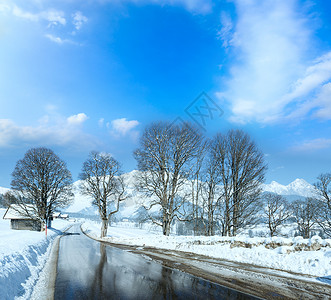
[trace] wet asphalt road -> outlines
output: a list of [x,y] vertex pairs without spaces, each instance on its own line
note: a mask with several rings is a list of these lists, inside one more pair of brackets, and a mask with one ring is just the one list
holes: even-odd
[[100,243],[83,235],[78,224],[69,229],[60,240],[59,254],[54,299],[172,299],[255,299],[255,298],[176,270],[170,269],[146,257]]

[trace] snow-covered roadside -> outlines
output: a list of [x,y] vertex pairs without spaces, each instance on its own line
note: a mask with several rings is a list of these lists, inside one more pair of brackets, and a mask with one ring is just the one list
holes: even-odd
[[40,273],[39,272],[38,280],[33,288],[32,294],[31,295],[30,300],[53,299],[55,288],[56,276],[58,275],[53,271],[57,269],[56,268],[58,259],[58,253],[60,240],[60,236],[57,236],[52,244],[50,253],[44,267]]
[[[301,237],[291,238],[252,238],[241,236],[232,238],[216,236],[211,237],[199,236],[171,236],[167,237],[158,233],[141,230],[137,228],[130,228],[110,227],[108,231],[108,235],[104,240],[114,243],[156,248],[189,252],[208,256],[220,259],[224,259],[292,272],[319,277],[331,276],[331,239],[323,240],[317,236],[307,239],[302,239]],[[87,220],[81,227],[88,234],[98,239],[100,232],[100,224],[95,223]]]
[[45,232],[37,232],[22,230],[11,230],[10,225],[8,220],[2,220],[5,209],[0,209],[0,287],[0,299],[13,299],[16,297],[22,297],[22,299],[28,299],[37,280],[40,272],[44,266],[48,258],[52,243],[58,234],[72,223],[61,220],[54,221],[52,225],[53,229],[48,230],[48,234],[46,238]]

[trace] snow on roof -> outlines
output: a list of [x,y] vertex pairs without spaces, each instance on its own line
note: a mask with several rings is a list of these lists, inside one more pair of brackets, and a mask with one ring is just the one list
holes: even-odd
[[53,215],[53,217],[59,217],[61,213],[59,212],[54,212]]
[[29,214],[29,215],[37,217],[35,212],[35,208],[33,205],[29,204],[26,205],[25,208],[26,206],[26,211],[22,208],[21,206],[16,204],[12,204],[7,210],[4,215],[3,218],[4,219],[32,219],[31,217],[27,216],[27,214],[26,212],[27,211]]
[[64,218],[68,218],[69,215],[67,214],[61,214],[61,217]]

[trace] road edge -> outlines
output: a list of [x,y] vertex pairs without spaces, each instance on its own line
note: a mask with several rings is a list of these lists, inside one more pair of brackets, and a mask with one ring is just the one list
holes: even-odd
[[[278,299],[279,297],[284,297],[288,299],[297,299],[296,292],[303,293],[307,299],[329,299],[324,290],[330,291],[331,289],[330,285],[322,282],[312,282],[313,276],[306,277],[305,275],[283,271],[284,275],[278,274],[273,274],[274,269],[257,266],[253,266],[257,270],[249,270],[250,274],[254,274],[260,276],[267,276],[271,279],[269,291],[267,294],[261,292],[263,291],[255,288],[247,290],[247,286],[238,287],[239,282],[235,279],[222,281],[219,272],[205,272],[204,268],[195,264],[196,259],[186,259],[178,264],[180,256],[174,255],[170,252],[178,252],[181,254],[191,256],[197,256],[202,259],[202,262],[213,265],[218,262],[222,264],[222,260],[217,260],[217,259],[182,251],[168,250],[149,247],[143,247],[124,244],[115,244],[92,235],[83,230],[81,223],[81,230],[84,235],[91,239],[113,247],[118,248],[149,257],[167,267],[188,273],[194,276],[199,277],[212,282],[243,293],[264,299]],[[283,295],[271,291],[275,291],[273,283],[275,279],[286,284],[284,292],[287,290],[293,294],[286,297],[284,293]],[[235,269],[240,265],[239,269],[241,269],[242,273],[246,272],[245,268],[242,268],[247,264],[241,264],[234,261],[228,261],[230,265],[220,265],[228,270]],[[312,285],[316,287],[320,287],[320,292],[309,290],[307,285]],[[236,266],[230,266],[233,262]],[[197,276],[197,270],[201,274]],[[301,287],[300,287],[295,283],[300,283]]]
[[[56,236],[52,242],[50,252],[46,263],[42,270],[36,285],[33,290],[31,296],[31,300],[35,299],[37,300],[41,299],[50,300],[54,300],[55,296],[55,286],[57,274],[58,261],[60,242],[60,240],[64,233],[74,225],[69,225],[66,229],[62,231],[62,233]],[[43,287],[36,290],[35,290],[38,285]]]
[[55,285],[57,272],[58,257],[59,251],[60,240],[62,236],[62,235],[55,238],[50,255],[49,264],[49,268],[54,271],[50,272],[50,277],[46,288],[47,290],[47,300],[54,300]]

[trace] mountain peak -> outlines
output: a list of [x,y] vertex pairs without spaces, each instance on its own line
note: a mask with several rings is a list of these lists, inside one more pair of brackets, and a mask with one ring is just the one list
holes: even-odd
[[294,180],[294,181],[287,185],[282,185],[275,181],[273,181],[269,184],[264,184],[263,186],[263,190],[269,192],[271,192],[282,195],[299,195],[304,197],[313,196],[315,193],[314,186],[310,184],[305,180],[300,178],[299,178]]
[[305,180],[301,178],[299,178],[295,179],[292,183],[289,184],[299,184],[297,183],[309,185],[309,183]]

